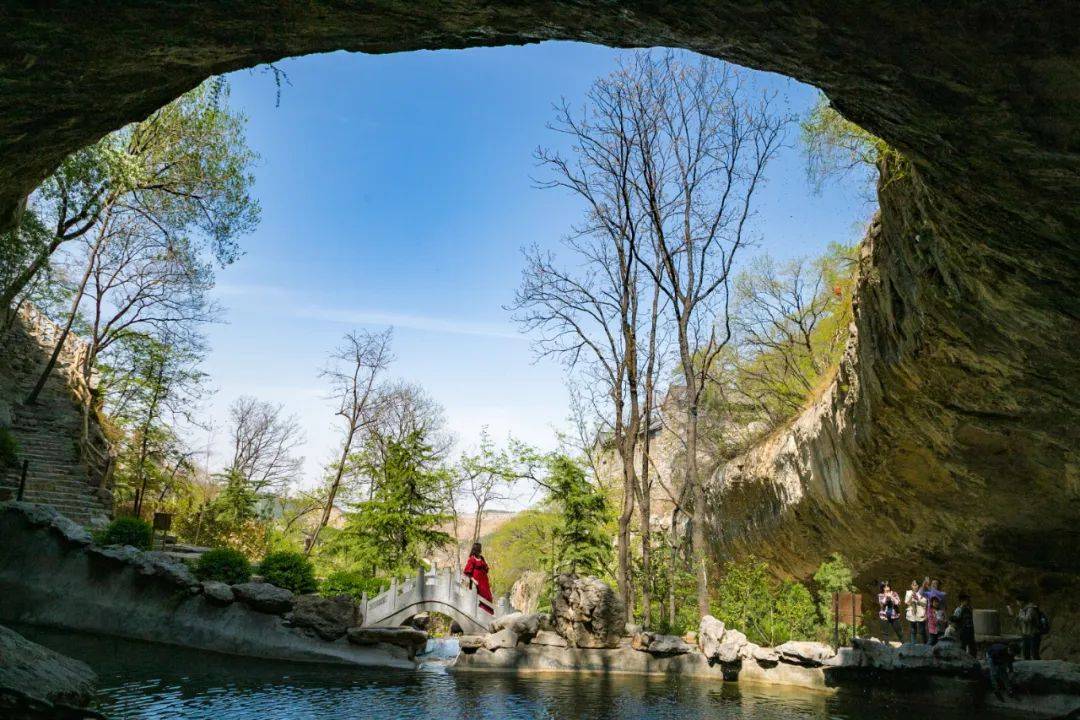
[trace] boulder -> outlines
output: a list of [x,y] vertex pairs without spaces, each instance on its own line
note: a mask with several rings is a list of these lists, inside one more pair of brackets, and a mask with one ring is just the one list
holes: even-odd
[[584,648],[618,648],[625,622],[623,616],[623,604],[613,589],[595,577],[580,577],[562,573],[557,580],[557,586],[553,601],[552,622],[556,631],[567,640],[569,646]]
[[1080,664],[1057,660],[1014,661],[1014,670],[1013,683],[1018,691],[1031,695],[1052,694],[1080,695]]
[[712,659],[721,663],[733,663],[739,660],[743,655],[743,651],[749,644],[745,634],[737,630],[727,628],[724,633],[721,642],[717,648],[716,653]]
[[360,625],[362,621],[356,602],[349,595],[340,595],[333,597],[326,597],[316,594],[305,594],[296,598],[292,610],[285,618],[291,626],[309,629],[325,640],[333,641],[345,636],[348,628]]
[[651,655],[659,657],[670,657],[685,654],[691,652],[695,647],[684,641],[682,637],[671,635],[656,635],[651,638],[651,642],[648,644],[647,651]]
[[[852,640],[855,653],[854,658],[858,666],[890,671],[921,670],[931,669],[936,671],[957,674],[969,674],[978,670],[980,663],[954,643],[942,643],[932,646],[924,644],[909,644],[898,646],[872,638],[856,638]],[[828,664],[833,665],[837,664],[833,658]]]
[[65,541],[75,545],[84,546],[92,544],[92,537],[89,531],[60,513],[53,506],[21,501],[6,502],[6,507],[11,511],[21,514],[26,522],[33,526],[53,528]]
[[82,705],[91,699],[97,676],[85,663],[65,656],[32,642],[13,630],[0,625],[0,687],[9,688],[36,699],[54,703]]
[[232,603],[235,599],[235,595],[231,587],[226,583],[215,581],[203,581],[201,584],[203,594],[209,602],[219,605],[227,605]]
[[645,632],[639,632],[631,635],[630,645],[632,649],[643,652],[647,652],[650,644],[652,641],[652,634]]
[[818,667],[824,664],[836,655],[836,651],[830,646],[823,643],[811,641],[790,641],[780,645],[775,648],[782,662],[810,667]]
[[141,575],[158,578],[166,582],[195,592],[199,590],[200,584],[186,564],[161,552],[138,552],[131,558],[131,563]]
[[233,591],[237,598],[253,609],[265,613],[282,615],[290,611],[294,604],[294,596],[291,591],[263,582],[249,582],[231,586]]
[[408,627],[352,627],[347,630],[347,636],[350,643],[363,646],[381,644],[389,644],[408,649],[410,659],[427,645],[427,633]]
[[488,634],[484,638],[483,644],[486,649],[493,651],[502,648],[515,648],[519,639],[518,634],[509,628],[505,628],[496,632]]
[[512,586],[510,593],[510,605],[517,611],[523,613],[535,613],[539,605],[539,601],[548,577],[544,572],[530,570],[523,573]]
[[538,633],[545,622],[544,614],[535,613],[527,614],[516,612],[499,617],[491,623],[490,632],[494,633],[506,629],[510,629],[526,642]]
[[771,667],[775,665],[779,662],[779,654],[774,648],[768,647],[763,647],[751,642],[747,642],[740,651],[740,658],[753,660],[763,667]]
[[129,545],[112,545],[104,546],[92,545],[85,551],[90,555],[120,564],[133,564],[136,560],[137,556],[142,552],[139,549]]
[[711,615],[705,615],[701,620],[699,624],[698,637],[698,646],[707,659],[714,660],[722,641],[725,628],[724,623]]
[[462,652],[467,653],[475,652],[478,649],[484,646],[484,636],[478,635],[460,635],[458,639],[459,646]]
[[568,647],[567,641],[557,633],[551,630],[540,630],[529,644],[536,645],[559,647]]

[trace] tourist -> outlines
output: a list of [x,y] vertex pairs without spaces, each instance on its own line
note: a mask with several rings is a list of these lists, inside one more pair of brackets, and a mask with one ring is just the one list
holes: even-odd
[[490,614],[494,614],[490,604],[493,600],[488,577],[489,567],[482,554],[482,544],[477,542],[472,545],[469,558],[463,570],[463,574],[469,579],[469,588],[475,583],[478,595],[489,603],[489,605],[480,604],[480,608]]
[[987,649],[986,654],[989,667],[991,687],[998,700],[1004,700],[1004,692],[1012,697],[1014,693],[1011,680],[1014,656],[1008,645],[1002,642],[995,642]]
[[935,598],[938,598],[941,610],[947,612],[946,599],[946,593],[940,589],[940,581],[936,579],[930,580],[927,588],[923,593],[928,602]]
[[926,616],[926,623],[928,634],[928,643],[931,645],[936,645],[944,632],[948,624],[946,612],[942,607],[940,598],[935,596],[930,601]]
[[959,596],[959,604],[952,616],[950,626],[956,625],[956,635],[961,647],[973,656],[976,654],[973,612],[969,595],[965,593]]
[[1022,637],[1022,655],[1024,660],[1037,660],[1041,659],[1040,651],[1042,636],[1049,632],[1049,620],[1035,602],[1022,602],[1020,611],[1017,616]]
[[906,591],[904,601],[906,608],[906,618],[909,624],[911,644],[927,643],[927,600],[923,593],[924,589],[917,580],[912,580],[910,589]]
[[899,595],[892,588],[888,580],[880,582],[878,595],[879,609],[879,618],[882,623],[883,640],[888,641],[890,627],[895,633],[898,639],[902,644],[902,633],[899,622],[900,610],[899,612],[900,600]]

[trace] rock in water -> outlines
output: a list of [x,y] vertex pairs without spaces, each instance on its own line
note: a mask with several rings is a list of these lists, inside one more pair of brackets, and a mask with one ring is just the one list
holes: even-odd
[[647,647],[647,652],[653,656],[662,657],[670,657],[685,654],[692,651],[694,647],[686,642],[681,637],[672,635],[655,635],[651,639]]
[[235,600],[235,596],[231,587],[226,583],[215,581],[202,581],[202,591],[207,600],[216,605],[226,605],[230,604]]
[[529,570],[524,572],[513,585],[510,592],[510,604],[516,611],[527,614],[537,612],[540,597],[548,577],[542,572]]
[[836,651],[830,646],[824,643],[808,641],[790,641],[780,645],[775,648],[782,662],[813,667],[821,666],[836,655]]
[[310,629],[323,639],[333,641],[345,636],[348,628],[360,625],[361,621],[357,605],[349,595],[341,595],[334,597],[326,597],[316,594],[305,594],[296,598],[291,612],[286,619],[292,626]]
[[292,592],[268,583],[249,582],[232,586],[233,591],[238,599],[257,611],[273,614],[284,614],[292,609],[294,602],[294,596]]
[[749,643],[745,634],[737,630],[727,628],[724,632],[722,641],[716,650],[715,659],[722,663],[734,663],[744,654],[744,650]]
[[55,703],[82,705],[89,701],[97,676],[86,664],[53,651],[30,641],[11,629],[0,626],[0,687],[13,689],[33,698]]
[[527,642],[538,633],[545,624],[546,618],[545,614],[533,613],[529,614],[519,613],[510,613],[495,620],[491,623],[490,632],[494,633],[508,628],[518,635],[520,639]]
[[410,658],[425,647],[428,637],[426,633],[409,627],[352,627],[347,630],[348,641],[353,644],[364,646],[382,643],[394,645],[404,648],[409,651]]
[[622,602],[612,588],[595,577],[579,577],[563,573],[558,577],[557,588],[553,602],[553,628],[572,646],[583,648],[618,648],[624,624]]
[[484,647],[489,650],[494,651],[501,648],[514,648],[518,642],[518,634],[509,628],[505,628],[497,632],[486,635],[483,642]]

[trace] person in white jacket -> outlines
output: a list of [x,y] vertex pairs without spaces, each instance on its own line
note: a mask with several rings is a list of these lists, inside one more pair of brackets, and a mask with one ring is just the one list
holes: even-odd
[[910,588],[905,592],[904,603],[906,607],[905,617],[909,624],[910,640],[911,644],[921,643],[925,644],[927,640],[927,598],[923,592],[923,588],[918,581],[913,580]]

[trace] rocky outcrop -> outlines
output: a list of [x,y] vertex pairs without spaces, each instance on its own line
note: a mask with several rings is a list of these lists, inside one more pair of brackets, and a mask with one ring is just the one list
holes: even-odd
[[97,679],[95,673],[84,663],[62,655],[30,641],[11,629],[0,626],[0,689],[10,689],[38,700],[69,705],[84,705],[90,700]]
[[201,584],[203,594],[208,601],[220,605],[227,605],[235,601],[235,595],[231,587],[226,583],[214,581],[203,581]]
[[524,613],[535,613],[539,605],[539,601],[544,587],[548,581],[548,576],[542,572],[529,570],[522,573],[512,586],[510,594],[510,604],[516,611]]
[[357,603],[349,596],[324,597],[317,594],[306,594],[296,598],[291,612],[285,618],[292,626],[309,629],[325,640],[336,640],[344,636],[350,627],[360,626],[362,622]]
[[549,626],[551,620],[546,614],[517,612],[507,614],[492,621],[489,631],[493,633],[505,629],[513,631],[517,636],[526,641],[532,639],[541,629]]
[[609,648],[617,646],[622,636],[624,622],[622,602],[612,588],[595,577],[580,577],[564,574],[558,577],[553,602],[552,623],[555,631],[565,639],[570,646],[584,648]]
[[632,648],[641,652],[646,652],[657,657],[671,657],[677,655],[681,655],[691,652],[696,649],[678,636],[642,632],[633,636],[630,643]]
[[237,599],[257,611],[277,615],[288,613],[294,607],[294,594],[290,591],[265,582],[250,582],[232,585],[232,590]]
[[428,638],[427,633],[408,627],[354,627],[347,630],[348,642],[354,645],[363,646],[378,646],[387,645],[399,647],[407,651],[409,659],[415,658],[416,654],[424,649]]
[[820,667],[836,656],[836,649],[824,643],[809,641],[789,641],[777,646],[775,650],[781,661],[808,667]]
[[[15,503],[0,504],[0,621],[22,622],[196,648],[224,653],[294,661],[414,668],[416,636],[407,642],[381,642],[377,637],[359,645],[339,635],[333,641],[324,637],[339,632],[338,602],[301,598],[302,616],[284,617],[299,602],[286,590],[263,583],[247,583],[230,587],[196,582],[186,568],[160,553],[146,553],[131,547],[88,545],[82,532],[74,532],[54,509]],[[401,641],[396,628],[390,635]]]

